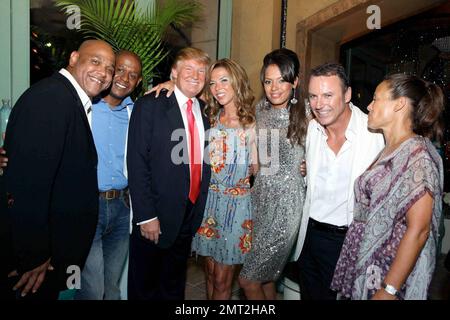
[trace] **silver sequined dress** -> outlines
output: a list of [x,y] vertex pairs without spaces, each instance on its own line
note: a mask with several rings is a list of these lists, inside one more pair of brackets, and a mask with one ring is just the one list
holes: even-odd
[[297,145],[293,147],[290,140],[286,138],[289,121],[289,112],[286,108],[276,109],[260,103],[257,107],[257,117],[256,121],[260,169],[256,177],[252,191],[253,224],[254,222],[252,245],[250,252],[246,257],[240,276],[249,280],[264,282],[277,280],[286,264],[297,236],[301,219],[306,190],[304,180],[300,173],[299,167],[304,155],[304,148]]

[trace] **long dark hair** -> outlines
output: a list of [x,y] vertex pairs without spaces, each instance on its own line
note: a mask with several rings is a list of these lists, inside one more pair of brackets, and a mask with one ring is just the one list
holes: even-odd
[[[308,120],[306,116],[304,101],[298,85],[292,91],[288,101],[289,114],[289,123],[287,137],[294,144],[303,145],[306,135],[308,124]],[[296,53],[291,50],[284,48],[280,49],[277,49],[271,52],[264,57],[263,64],[260,74],[260,78],[263,85],[264,85],[264,81],[266,69],[271,65],[275,65],[279,68],[282,78],[293,85],[298,78],[299,74],[300,63]],[[294,96],[298,103],[292,104],[291,100]]]
[[411,111],[412,129],[414,133],[421,135],[435,141],[441,142],[443,137],[444,126],[442,114],[444,109],[444,96],[440,87],[434,84],[424,80],[416,76],[403,74],[391,74],[384,78],[390,89],[391,98],[396,99],[400,97],[404,97],[408,98],[412,106]]

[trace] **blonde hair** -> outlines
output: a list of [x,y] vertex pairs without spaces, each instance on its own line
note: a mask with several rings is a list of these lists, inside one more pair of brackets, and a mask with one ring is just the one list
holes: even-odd
[[172,68],[176,68],[178,63],[178,62],[186,60],[195,60],[200,62],[208,66],[210,66],[209,65],[211,61],[209,55],[204,51],[200,49],[192,47],[188,47],[181,49],[176,55],[174,61],[172,65]]
[[[248,77],[244,69],[237,63],[229,59],[220,59],[211,65],[208,74],[208,85],[212,71],[217,68],[224,68],[230,76],[230,83],[234,91],[235,97],[235,103],[240,124],[245,127],[254,123],[255,121],[255,107],[253,103],[254,99],[253,93],[250,87]],[[221,105],[217,102],[209,89],[205,91],[205,96],[206,104],[205,113],[212,124],[214,122],[221,107]]]

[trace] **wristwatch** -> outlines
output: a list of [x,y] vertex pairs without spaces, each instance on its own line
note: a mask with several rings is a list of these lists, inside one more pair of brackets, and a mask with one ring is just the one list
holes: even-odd
[[381,286],[387,293],[396,297],[400,299],[401,299],[401,296],[399,291],[393,286],[384,282],[383,283],[382,281]]

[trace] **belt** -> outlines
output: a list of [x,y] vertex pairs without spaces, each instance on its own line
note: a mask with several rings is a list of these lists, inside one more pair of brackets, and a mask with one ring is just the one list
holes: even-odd
[[309,218],[308,226],[317,230],[324,231],[324,232],[341,234],[345,235],[349,227],[345,226],[337,226],[330,224],[320,222],[315,220],[311,218]]
[[128,188],[124,188],[126,189],[118,190],[113,189],[106,191],[100,191],[98,196],[107,200],[111,200],[126,196],[128,196]]

